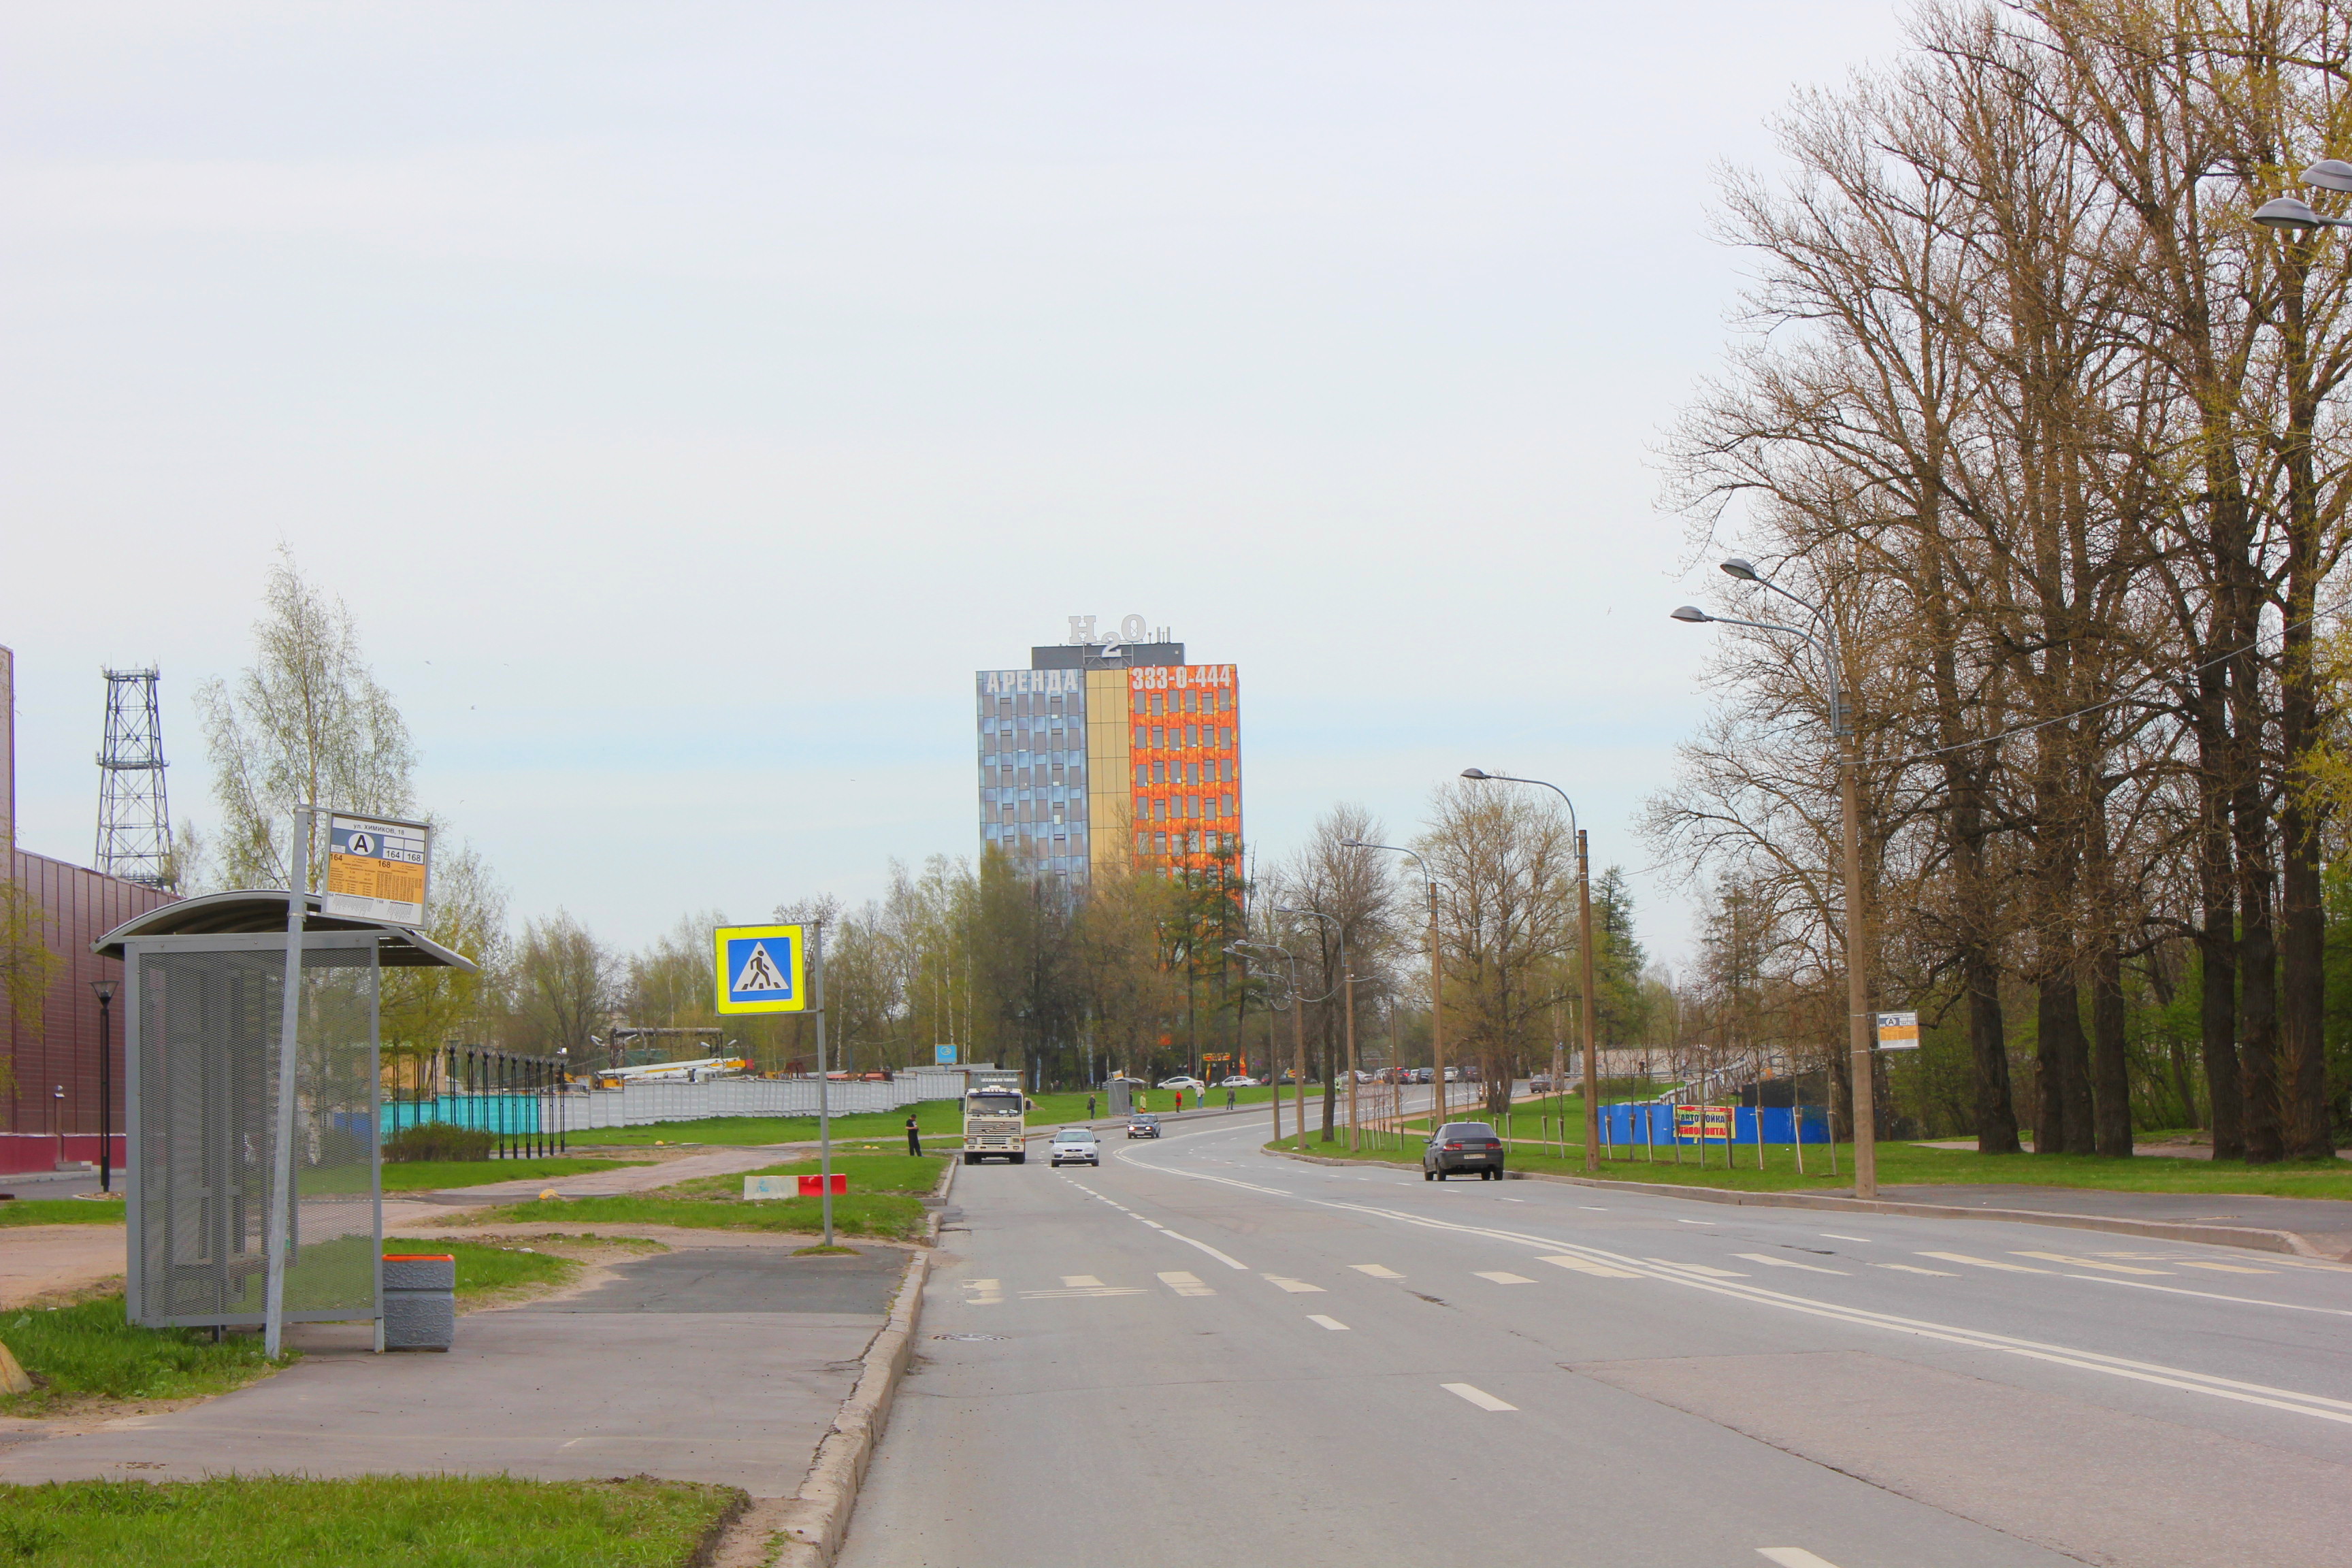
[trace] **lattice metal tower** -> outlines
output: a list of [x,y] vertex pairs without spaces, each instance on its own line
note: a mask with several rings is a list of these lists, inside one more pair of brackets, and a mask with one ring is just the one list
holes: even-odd
[[104,744],[97,760],[102,775],[95,865],[101,872],[146,886],[169,887],[174,879],[157,690],[158,670],[103,670],[108,684]]

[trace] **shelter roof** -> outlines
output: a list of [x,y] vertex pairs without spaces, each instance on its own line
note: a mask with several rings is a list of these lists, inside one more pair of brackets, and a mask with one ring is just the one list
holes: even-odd
[[[92,943],[92,951],[101,956],[121,959],[124,941],[152,937],[283,932],[288,923],[288,896],[283,890],[248,889],[205,895],[160,906],[121,924]],[[351,917],[323,915],[319,895],[307,894],[305,932],[375,932],[381,963],[386,966],[447,966],[476,973],[476,963],[412,928]]]

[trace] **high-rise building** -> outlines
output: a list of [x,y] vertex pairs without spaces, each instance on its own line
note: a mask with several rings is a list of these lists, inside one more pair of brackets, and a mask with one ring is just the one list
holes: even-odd
[[1063,879],[1075,888],[1113,868],[1209,871],[1230,864],[1242,841],[1236,667],[1187,662],[1184,647],[1161,631],[1148,640],[1141,617],[1129,616],[1120,639],[1097,635],[1093,617],[1074,617],[1068,643],[1032,647],[1030,668],[975,673],[982,838],[1034,876]]

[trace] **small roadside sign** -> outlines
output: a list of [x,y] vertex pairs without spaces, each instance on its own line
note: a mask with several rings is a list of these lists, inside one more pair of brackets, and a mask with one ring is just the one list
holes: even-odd
[[1883,1050],[1918,1049],[1919,1044],[1918,1015],[1915,1012],[1880,1013],[1875,1016],[1877,1048]]
[[787,1013],[807,1011],[803,927],[798,925],[717,927],[714,935],[714,963],[717,988],[716,1010],[724,1015]]
[[330,812],[326,873],[321,889],[321,913],[417,927],[425,923],[430,857],[430,827],[425,823],[354,816]]
[[958,1055],[958,1047],[951,1044],[935,1046],[935,1065],[955,1065]]

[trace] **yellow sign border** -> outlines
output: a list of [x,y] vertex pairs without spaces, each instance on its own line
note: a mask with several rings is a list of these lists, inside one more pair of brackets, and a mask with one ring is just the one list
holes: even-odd
[[[749,1015],[794,1013],[807,1011],[805,926],[791,925],[724,926],[714,928],[714,970],[716,988],[716,1010],[722,1015]],[[730,997],[728,969],[728,945],[730,941],[757,940],[790,940],[792,999],[782,1001],[738,1002]]]

